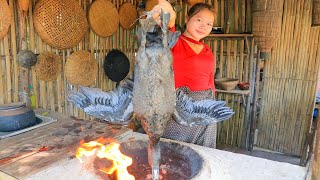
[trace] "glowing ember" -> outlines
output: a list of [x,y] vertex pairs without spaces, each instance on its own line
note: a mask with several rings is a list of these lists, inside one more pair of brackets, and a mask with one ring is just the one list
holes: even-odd
[[76,157],[81,161],[79,162],[83,162],[82,158],[80,157],[87,156],[91,156],[96,154],[100,159],[105,158],[113,161],[113,164],[111,168],[103,168],[99,170],[107,174],[113,174],[116,170],[117,179],[120,180],[132,180],[136,179],[132,175],[128,173],[127,168],[129,166],[132,164],[132,158],[128,157],[121,153],[120,149],[120,144],[113,142],[109,142],[109,144],[105,145],[104,144],[109,141],[100,137],[98,140],[85,143],[81,140],[80,145],[76,153]]

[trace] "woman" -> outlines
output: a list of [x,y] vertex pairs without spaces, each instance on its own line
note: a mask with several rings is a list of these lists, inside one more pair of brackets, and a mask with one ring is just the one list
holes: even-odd
[[[210,47],[200,41],[203,38],[209,35],[212,29],[215,18],[215,13],[212,7],[205,3],[198,3],[190,8],[185,19],[186,26],[185,30],[174,47],[172,48],[175,85],[176,91],[183,91],[191,97],[197,100],[212,98],[214,98],[215,91],[214,80],[214,57],[210,48]],[[167,128],[163,136],[165,138],[172,139],[214,148],[216,147],[216,123],[208,126],[202,126],[190,127],[181,125],[177,123],[173,119],[168,122]],[[175,17],[170,19],[169,26],[174,32],[174,23],[176,15],[171,6],[167,1],[159,0],[159,4],[154,7],[153,11],[158,13],[160,8],[165,11],[170,13],[171,17]],[[156,13],[152,18],[158,19],[158,14]]]

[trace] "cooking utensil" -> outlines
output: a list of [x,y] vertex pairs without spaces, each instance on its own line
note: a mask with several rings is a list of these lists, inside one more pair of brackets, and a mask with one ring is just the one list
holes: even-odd
[[9,132],[25,128],[33,125],[36,124],[36,117],[34,112],[31,108],[27,107],[25,103],[15,103],[0,105],[0,132]]

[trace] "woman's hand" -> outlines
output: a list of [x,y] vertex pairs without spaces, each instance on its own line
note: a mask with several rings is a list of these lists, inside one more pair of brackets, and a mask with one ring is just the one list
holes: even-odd
[[175,24],[176,14],[171,5],[168,1],[164,0],[158,0],[159,3],[155,6],[153,8],[151,11],[153,12],[153,15],[152,15],[156,22],[160,25],[161,23],[160,17],[161,9],[165,12],[168,13],[170,13],[170,19],[168,25],[169,28],[173,27]]

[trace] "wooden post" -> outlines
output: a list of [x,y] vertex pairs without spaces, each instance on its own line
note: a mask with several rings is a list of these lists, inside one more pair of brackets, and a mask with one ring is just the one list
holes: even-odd
[[320,123],[317,127],[316,135],[316,139],[314,153],[314,161],[312,167],[312,180],[316,180],[320,179]]
[[20,75],[22,86],[21,92],[24,94],[21,96],[23,102],[25,102],[28,107],[31,107],[31,101],[29,97],[30,93],[29,84],[30,86],[30,69],[21,67],[20,70]]

